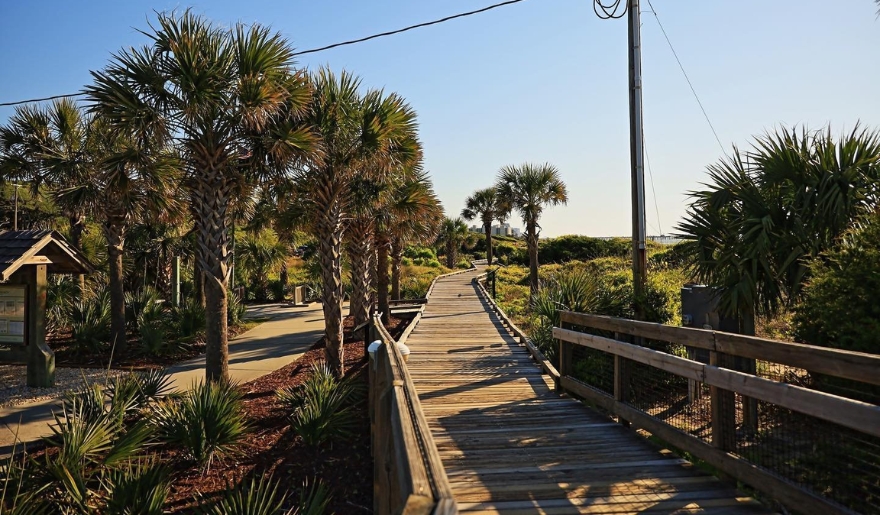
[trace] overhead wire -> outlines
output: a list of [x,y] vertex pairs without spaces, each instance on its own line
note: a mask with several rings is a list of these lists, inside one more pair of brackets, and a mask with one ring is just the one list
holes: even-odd
[[[361,38],[345,41],[311,49],[295,52],[291,55],[297,56],[320,52],[344,46],[352,45],[417,29],[442,23],[456,19],[478,14],[502,7],[522,2],[526,0],[509,0],[490,5],[479,9],[461,13],[430,21],[424,22],[398,29],[375,34]],[[47,97],[0,103],[0,107],[6,107],[30,103],[82,96],[86,94],[85,92],[67,94],[51,96]],[[618,4],[623,0],[616,0],[613,2]],[[594,0],[598,3],[602,0]]]
[[696,101],[716,140],[723,153],[726,155],[726,151],[719,137],[717,132],[708,115],[706,110],[697,93],[677,53],[650,0],[646,0],[657,22],[664,37],[677,62],[679,67],[685,78]]

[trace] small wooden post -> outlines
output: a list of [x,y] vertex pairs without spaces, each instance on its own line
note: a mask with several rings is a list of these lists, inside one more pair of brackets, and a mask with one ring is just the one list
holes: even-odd
[[[615,401],[626,402],[629,396],[630,367],[627,359],[617,355],[614,355],[614,380],[613,384]],[[618,416],[619,422],[627,427],[630,427],[630,422]],[[620,341],[620,333],[614,332],[614,339]]]
[[27,344],[27,385],[33,387],[50,387],[54,385],[55,369],[55,354],[46,344],[45,319],[46,315],[47,281],[47,265],[29,265],[21,268],[17,275],[20,277],[20,283],[26,284],[26,321],[25,340]]
[[[560,379],[571,375],[573,371],[573,345],[563,340],[558,340],[559,344],[559,369]],[[562,392],[561,382],[560,380],[556,385],[557,392]]]
[[[711,417],[712,431],[712,445],[724,451],[735,451],[736,441],[735,404],[734,393],[714,386],[710,386]],[[729,365],[730,357],[715,351],[710,351],[709,357],[711,366],[722,367]]]
[[179,307],[181,302],[180,288],[181,260],[180,256],[175,256],[173,260],[172,269],[172,305],[175,307]]

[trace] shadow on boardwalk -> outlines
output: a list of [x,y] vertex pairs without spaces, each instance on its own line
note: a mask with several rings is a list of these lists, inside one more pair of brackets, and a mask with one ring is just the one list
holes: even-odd
[[411,350],[408,365],[458,504],[462,513],[721,513],[730,514],[767,513],[765,508],[713,477],[703,474],[685,461],[655,447],[634,432],[570,398],[557,395],[550,382],[532,362],[525,348],[509,335],[470,282],[477,273],[467,273],[438,280],[421,321],[406,342]]

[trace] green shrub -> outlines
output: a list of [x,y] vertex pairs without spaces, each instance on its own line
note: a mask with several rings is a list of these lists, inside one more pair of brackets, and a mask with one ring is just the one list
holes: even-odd
[[125,293],[125,300],[126,322],[132,330],[139,331],[141,326],[148,324],[155,324],[163,321],[165,313],[164,307],[156,290],[148,285],[139,290]]
[[293,510],[289,515],[325,515],[330,499],[329,490],[325,484],[321,481],[314,479],[310,482],[307,478],[302,487],[299,500]]
[[243,482],[236,488],[228,488],[221,499],[201,511],[207,515],[281,515],[284,502],[287,494],[278,492],[278,482],[274,481],[267,475],[260,474],[259,478],[252,476],[247,482]]
[[435,260],[437,259],[437,255],[434,249],[429,247],[413,246],[408,246],[404,251],[403,256],[412,259]]
[[69,320],[74,348],[79,352],[94,352],[102,350],[109,345],[110,331],[110,306],[109,293],[105,291],[89,299],[81,299],[72,305]]
[[205,308],[199,304],[199,302],[192,298],[184,298],[180,306],[172,309],[172,318],[174,322],[173,328],[176,336],[184,340],[191,340],[202,333],[206,328]]
[[227,321],[230,326],[239,325],[243,320],[247,310],[247,306],[235,295],[231,292],[228,293],[227,316]]
[[237,385],[226,381],[212,383],[198,383],[180,398],[160,404],[157,413],[158,432],[162,441],[185,452],[187,457],[207,470],[215,458],[221,458],[235,454],[248,428],[243,409],[241,392]]
[[69,327],[71,322],[70,318],[72,309],[75,303],[75,299],[82,299],[82,293],[80,291],[78,282],[73,277],[54,274],[49,276],[48,283],[46,305],[46,329],[50,332]]
[[880,304],[875,300],[880,287],[880,212],[877,212],[862,229],[849,233],[839,246],[811,264],[811,279],[805,289],[802,302],[795,308],[794,327],[795,336],[798,340],[810,344],[848,350],[880,354]]
[[102,484],[106,494],[104,511],[100,512],[109,515],[160,515],[165,513],[164,506],[170,491],[170,470],[156,459],[137,459],[129,462],[124,466],[110,470],[102,480]]
[[539,255],[541,262],[550,263],[561,263],[574,260],[585,261],[602,257],[616,257],[625,258],[631,255],[632,249],[630,240],[622,238],[602,239],[576,235],[568,235],[539,241]]
[[281,404],[290,415],[291,426],[307,445],[315,446],[330,440],[350,435],[354,424],[352,405],[359,393],[359,388],[349,379],[338,380],[326,364],[314,365],[311,373],[303,383],[297,387],[278,390],[277,395]]

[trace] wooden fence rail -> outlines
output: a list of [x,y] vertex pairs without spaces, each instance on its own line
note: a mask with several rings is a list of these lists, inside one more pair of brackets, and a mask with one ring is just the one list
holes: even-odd
[[[762,360],[874,385],[880,384],[880,356],[776,341],[706,330],[678,327],[563,311],[560,323],[579,330],[553,328],[553,335],[560,342],[559,385],[561,389],[584,398],[638,428],[645,430],[727,474],[776,499],[798,512],[812,514],[839,513],[856,513],[820,491],[794,482],[750,460],[748,453],[738,453],[734,393],[819,421],[852,430],[874,444],[880,440],[880,406],[796,385],[768,379],[726,367],[732,356]],[[630,401],[628,370],[633,363],[709,385],[711,442],[682,430]],[[578,346],[613,358],[613,389],[607,391],[582,382],[574,377],[574,350]],[[709,364],[621,341],[622,334],[709,350]],[[880,484],[880,472],[875,468],[867,479],[869,493],[865,497],[876,495],[873,485]],[[859,507],[875,507],[876,499],[858,499]],[[584,333],[580,330],[596,330],[614,334],[613,338]]]
[[[371,357],[370,370],[370,407],[372,446],[374,461],[374,514],[435,515],[458,515],[458,509],[438,451],[423,411],[414,385],[398,345],[381,323],[381,314],[377,313],[372,318],[369,341],[377,340],[383,343]],[[422,308],[401,336],[400,343],[404,342],[419,321],[427,299],[417,299],[414,303],[422,304]],[[436,278],[427,292],[428,298],[436,282]],[[446,276],[466,272],[457,271]]]

